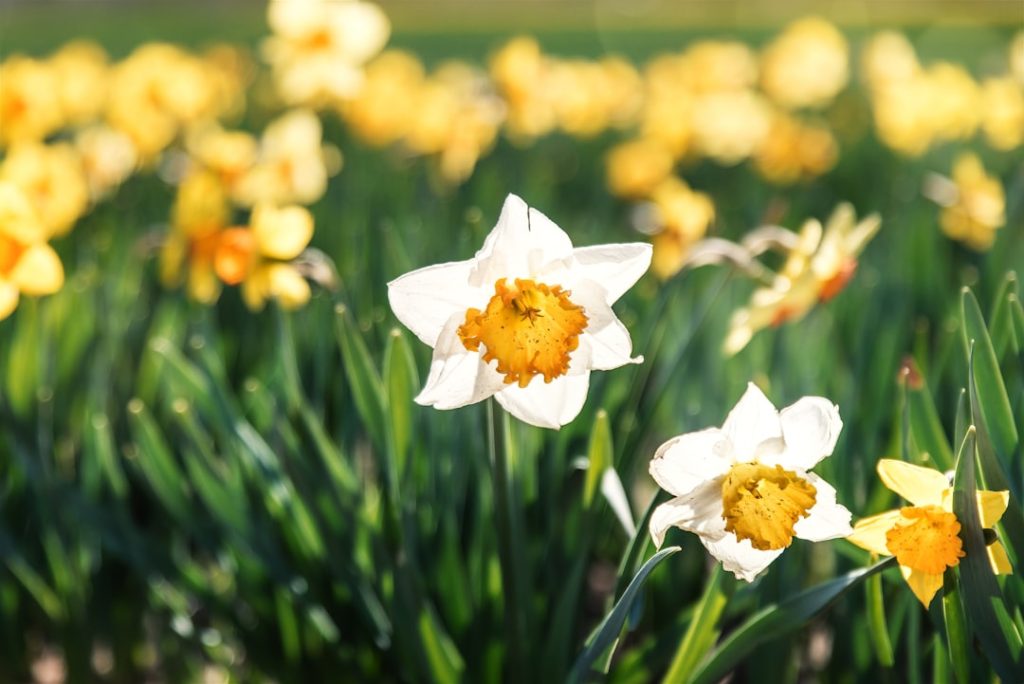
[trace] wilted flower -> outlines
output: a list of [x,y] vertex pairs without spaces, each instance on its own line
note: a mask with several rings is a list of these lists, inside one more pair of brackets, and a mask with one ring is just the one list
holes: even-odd
[[943,206],[939,220],[942,231],[951,238],[962,242],[973,249],[981,251],[989,249],[994,242],[997,229],[1005,224],[1005,193],[999,180],[987,174],[978,157],[970,152],[959,155],[954,165],[952,182],[936,177],[926,188],[929,195]]
[[8,182],[0,181],[0,319],[6,318],[14,311],[21,295],[38,296],[55,293],[62,287],[64,280],[63,268],[58,256],[46,242],[48,232],[39,220],[32,205],[19,187]]
[[[960,536],[961,525],[953,511],[953,490],[946,476],[939,471],[892,459],[880,459],[877,465],[878,474],[885,486],[910,502],[911,506],[900,508],[859,520],[847,540],[877,555],[896,556],[902,574],[916,597],[927,608],[943,583],[943,574],[949,568],[957,566],[965,554]],[[989,529],[1001,518],[1008,505],[1008,491],[979,491],[977,495],[978,510],[982,526]],[[994,573],[1009,574],[1012,570],[1006,551],[998,540],[986,547]]]
[[271,65],[278,92],[288,105],[321,106],[352,97],[357,93],[363,82],[362,65],[381,50],[390,35],[390,24],[384,12],[375,4],[353,0],[272,0],[268,6],[268,22],[273,34],[263,45],[264,56]]
[[674,526],[697,534],[708,551],[740,579],[750,582],[783,552],[796,536],[812,542],[844,537],[850,533],[850,512],[836,501],[836,490],[819,476],[808,471],[832,453],[842,427],[837,406],[823,397],[805,397],[779,412],[752,382],[721,427],[680,435],[660,446],[650,464],[650,475],[675,498],[654,509],[649,530],[656,545],[660,547],[669,528]]
[[815,17],[807,17],[790,24],[765,50],[761,59],[761,87],[774,101],[787,108],[820,107],[829,103],[846,85],[848,78],[848,47],[845,39],[835,26],[823,19]]
[[879,229],[881,221],[876,214],[857,222],[851,205],[841,204],[836,208],[823,231],[821,224],[815,219],[808,220],[803,227],[796,247],[789,253],[786,264],[769,285],[756,289],[751,297],[750,304],[734,313],[724,346],[725,354],[732,355],[743,349],[755,333],[764,328],[800,319],[810,311],[816,303],[827,301],[839,293],[854,274],[859,254]]
[[89,193],[81,159],[73,147],[66,143],[47,145],[35,143],[25,143],[12,148],[7,156],[0,165],[0,180],[9,182],[19,187],[34,209],[46,232],[47,237],[64,235],[70,231],[78,219],[88,209]]
[[651,251],[649,244],[621,244],[574,248],[567,234],[540,212],[527,206],[518,196],[508,195],[497,224],[473,259],[420,268],[389,283],[388,297],[393,311],[399,320],[434,350],[429,377],[416,402],[440,409],[453,409],[494,396],[505,409],[526,423],[555,429],[576,417],[585,402],[591,370],[607,370],[643,360],[633,356],[629,334],[610,307],[648,268]]

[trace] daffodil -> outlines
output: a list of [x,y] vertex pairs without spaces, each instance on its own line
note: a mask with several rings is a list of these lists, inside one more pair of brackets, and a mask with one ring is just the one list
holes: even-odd
[[[965,555],[960,535],[961,523],[953,512],[953,490],[947,477],[939,471],[892,459],[881,459],[877,465],[877,472],[885,486],[908,501],[911,505],[865,518],[856,523],[848,540],[858,546],[879,555],[896,557],[903,575],[914,594],[926,608],[943,584],[943,574],[948,568],[956,567]],[[998,522],[1008,506],[1008,492],[978,490],[977,495],[978,510],[982,526],[988,529]],[[994,573],[1011,574],[1012,568],[1002,543],[995,541],[986,548]]]
[[652,236],[653,252],[652,270],[659,278],[667,279],[681,270],[694,244],[704,236],[715,217],[714,205],[707,194],[693,190],[679,178],[671,177],[659,185],[651,194],[651,200],[647,207],[647,216],[657,232]]
[[818,17],[807,17],[791,23],[765,50],[761,60],[761,84],[766,93],[779,104],[787,108],[818,107],[828,104],[844,87],[848,79],[848,45],[841,32],[831,23]]
[[514,195],[509,195],[493,230],[473,259],[420,268],[389,283],[388,296],[394,314],[422,341],[434,349],[429,376],[416,402],[440,409],[452,409],[493,397],[510,413],[529,424],[556,429],[576,418],[586,400],[591,370],[607,370],[643,360],[632,356],[631,336],[610,307],[641,277],[650,264],[651,248],[645,244],[619,244],[574,248],[567,234],[544,215]]
[[218,175],[212,171],[201,169],[186,176],[179,187],[172,207],[171,230],[163,244],[160,255],[160,277],[166,287],[177,287],[184,282],[189,298],[208,304],[216,301],[221,291],[221,283],[214,270],[214,259],[223,231],[227,229],[230,216],[230,207],[225,189]]
[[249,228],[230,228],[221,234],[214,255],[214,269],[220,279],[228,285],[241,285],[243,300],[251,310],[257,311],[263,308],[268,299],[276,299],[284,309],[300,308],[311,296],[310,287],[292,261],[304,251],[313,235],[314,227],[312,215],[304,207],[294,206],[279,207],[264,203],[253,208]]
[[118,186],[132,174],[138,164],[138,155],[130,136],[102,124],[96,124],[83,129],[75,135],[74,146],[82,161],[82,166],[89,189],[90,197],[95,200],[104,196]]
[[836,490],[810,469],[832,453],[842,427],[837,405],[822,397],[805,397],[779,412],[753,382],[721,426],[677,436],[660,446],[650,464],[650,472],[655,481],[675,498],[657,507],[652,515],[649,531],[656,545],[660,547],[669,528],[676,527],[695,533],[710,553],[739,578],[750,582],[790,546],[795,536],[812,542],[844,537],[850,533],[850,512],[836,501]]
[[19,55],[12,55],[0,63],[0,147],[22,142],[34,142],[41,141],[60,127],[64,122],[56,70],[46,62]]
[[18,186],[0,180],[0,319],[6,318],[14,311],[21,295],[39,296],[55,293],[62,287],[64,280],[63,268],[58,256],[46,242],[47,232],[31,203]]
[[988,174],[977,156],[972,153],[963,153],[955,160],[951,181],[940,176],[931,176],[926,183],[925,193],[943,207],[938,221],[944,233],[951,238],[962,242],[974,250],[981,251],[990,249],[995,241],[996,233],[1005,223],[1005,192],[999,179]]
[[89,208],[89,190],[81,157],[69,143],[42,144],[38,143],[24,143],[13,147],[0,165],[0,179],[17,185],[29,200],[47,232],[47,237],[64,235],[71,230],[80,216]]
[[748,305],[736,311],[732,318],[724,347],[725,353],[730,356],[743,349],[755,333],[762,329],[802,318],[819,302],[826,302],[840,293],[855,273],[860,253],[881,227],[878,215],[872,215],[858,222],[851,205],[841,204],[830,217],[825,228],[815,218],[806,222],[782,269],[770,283],[755,290]]

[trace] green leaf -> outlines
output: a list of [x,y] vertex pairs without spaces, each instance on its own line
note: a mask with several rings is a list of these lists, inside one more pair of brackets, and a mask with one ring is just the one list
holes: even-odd
[[341,350],[345,374],[357,410],[367,427],[370,435],[380,449],[386,444],[385,432],[385,397],[383,384],[365,342],[344,306],[340,305],[335,310],[335,330]]
[[419,378],[413,353],[405,336],[399,329],[395,328],[390,332],[384,358],[383,374],[385,385],[387,404],[387,418],[390,444],[395,456],[396,476],[400,481],[405,470],[413,428],[414,397],[419,387]]
[[868,622],[872,644],[879,662],[884,667],[891,668],[894,664],[894,657],[887,625],[882,587],[882,579],[880,573],[866,579],[866,593]]
[[969,634],[961,600],[961,596],[956,582],[954,570],[948,569],[945,574],[942,601],[942,605],[949,661],[951,662],[956,679],[961,684],[969,684],[971,657]]
[[933,400],[925,379],[911,358],[904,367],[906,372],[907,406],[909,413],[910,430],[919,449],[928,454],[935,467],[944,471],[953,468],[953,455],[947,438],[944,432]]
[[991,322],[990,330],[993,347],[997,357],[1001,358],[1009,346],[1017,349],[1017,344],[1013,320],[1012,303],[1019,296],[1018,289],[1017,277],[1015,272],[1011,271],[1006,274],[994,300],[992,309],[989,318]]
[[651,517],[658,504],[660,497],[656,495],[652,496],[644,515],[628,545],[618,568],[618,577],[615,594],[616,600],[620,599],[627,587],[626,578],[633,576],[634,570],[638,565],[651,539],[648,529]]
[[963,596],[964,607],[971,630],[998,676],[1005,682],[1024,682],[1024,643],[1014,624],[991,567],[978,509],[975,467],[976,449],[975,431],[969,428],[954,475],[953,511],[961,525],[961,536],[966,556],[960,560],[960,586]]
[[601,408],[597,413],[593,427],[591,431],[588,452],[588,465],[583,492],[583,507],[589,509],[593,502],[604,471],[611,466],[614,455],[611,431],[607,412]]
[[663,680],[666,684],[687,681],[696,666],[714,644],[719,635],[718,622],[735,587],[735,583],[727,574],[720,564],[716,563],[708,580],[702,596],[694,612],[689,625]]
[[1015,452],[1018,444],[1018,436],[1013,414],[996,355],[977,301],[969,289],[965,288],[962,293],[963,341],[969,360],[971,356],[971,340],[975,342],[973,353],[974,379],[979,398],[978,407],[996,450],[1003,462],[1007,462]]
[[465,665],[455,645],[439,623],[432,610],[428,608],[420,612],[419,629],[421,638],[432,677],[432,681],[441,684],[455,684],[463,680]]
[[895,559],[891,557],[879,562],[870,567],[856,570],[801,592],[777,604],[769,606],[752,616],[733,632],[701,663],[692,680],[696,684],[712,684],[719,681],[733,669],[758,646],[796,631],[845,592],[857,586],[872,575],[894,565]]
[[629,615],[634,601],[650,573],[661,561],[681,550],[681,547],[676,546],[663,549],[654,555],[642,566],[625,591],[588,641],[584,650],[577,659],[568,679],[571,682],[584,682],[591,673],[593,665],[610,647],[613,651],[619,637],[619,634]]
[[138,453],[135,462],[143,474],[150,487],[169,512],[180,521],[189,519],[192,513],[192,509],[189,499],[186,481],[162,432],[142,401],[134,398],[128,405],[128,414],[133,436],[138,448]]

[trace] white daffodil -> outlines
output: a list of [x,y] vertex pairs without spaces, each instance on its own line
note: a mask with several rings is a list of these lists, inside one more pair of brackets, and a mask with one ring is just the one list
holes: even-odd
[[434,351],[428,379],[416,402],[440,409],[453,409],[494,396],[507,411],[529,424],[556,429],[576,418],[586,400],[591,370],[607,370],[643,360],[633,356],[630,335],[610,306],[642,276],[650,264],[651,247],[640,243],[574,248],[567,234],[544,215],[511,193],[506,200],[499,220],[473,259],[435,265],[415,270],[389,283],[389,300],[396,317]]
[[836,502],[836,490],[820,477],[808,471],[832,452],[842,427],[837,405],[822,397],[805,397],[779,412],[752,382],[721,428],[710,428],[676,437],[660,446],[650,464],[650,472],[659,485],[676,497],[654,510],[649,529],[656,545],[661,546],[668,528],[675,526],[696,533],[709,552],[739,578],[750,582],[790,545],[794,536],[816,542],[850,535],[851,512]]

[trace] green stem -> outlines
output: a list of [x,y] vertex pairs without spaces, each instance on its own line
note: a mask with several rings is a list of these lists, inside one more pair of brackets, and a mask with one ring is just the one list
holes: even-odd
[[666,684],[672,684],[688,681],[698,663],[714,644],[719,632],[716,626],[732,593],[734,582],[727,576],[721,565],[716,563],[708,580],[701,598],[694,611],[691,621],[668,670],[662,681]]
[[495,401],[488,398],[487,407],[488,448],[492,478],[494,506],[497,525],[498,549],[504,599],[504,614],[508,639],[507,649],[510,681],[523,681],[522,673],[525,663],[526,625],[525,612],[527,599],[523,592],[522,576],[518,571],[521,549],[517,543],[514,526],[509,470],[509,439],[507,422],[503,431],[495,418]]

